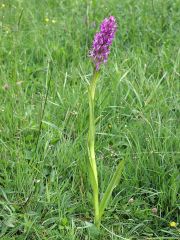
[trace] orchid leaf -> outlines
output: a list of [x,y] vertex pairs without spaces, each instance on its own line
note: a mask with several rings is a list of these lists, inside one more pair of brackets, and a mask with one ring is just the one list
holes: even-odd
[[101,218],[103,214],[105,209],[107,206],[110,198],[112,194],[112,192],[114,189],[118,184],[122,175],[123,170],[124,168],[125,160],[122,160],[118,165],[114,174],[105,192],[100,204],[99,212],[100,218]]

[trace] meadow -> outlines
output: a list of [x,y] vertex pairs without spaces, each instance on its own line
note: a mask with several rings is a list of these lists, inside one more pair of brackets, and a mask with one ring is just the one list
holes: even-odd
[[[125,239],[162,239],[180,239],[179,218],[179,198],[180,182],[179,173],[180,149],[180,4],[178,0],[41,0],[0,0],[0,7],[0,239],[5,240],[52,240]],[[92,191],[88,178],[87,163],[88,159],[87,144],[88,121],[89,115],[88,109],[87,82],[92,76],[92,63],[88,56],[94,36],[104,18],[111,15],[115,16],[118,24],[118,29],[107,64],[102,67],[100,79],[97,86],[95,112],[96,116],[96,155],[98,166],[100,188],[103,193],[119,161],[124,158],[126,162],[120,184],[113,190],[113,195],[103,217],[100,232],[93,227]]]

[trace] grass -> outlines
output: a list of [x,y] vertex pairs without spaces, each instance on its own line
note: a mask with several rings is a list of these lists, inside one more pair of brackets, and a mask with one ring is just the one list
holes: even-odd
[[[179,0],[161,0],[118,0],[104,1],[50,0],[46,1],[24,0],[5,0],[0,3],[0,127],[0,236],[1,240],[42,239],[84,240],[91,239],[179,239],[179,226],[170,229],[169,222],[179,222],[178,208],[179,185],[180,131],[180,89],[179,74],[180,65]],[[96,107],[96,147],[101,193],[106,188],[114,170],[120,159],[126,159],[126,165],[121,182],[114,191],[110,204],[103,217],[101,230],[98,234],[92,226],[92,200],[90,184],[87,180],[87,138],[88,116],[87,81],[92,75],[92,66],[87,56],[94,35],[101,21],[110,14],[115,16],[118,22],[118,30],[108,63],[102,70],[101,79],[98,85]],[[49,89],[45,111],[42,119],[42,111],[49,83]],[[152,213],[152,208],[157,208],[157,214]],[[132,197],[134,201],[129,202]]]

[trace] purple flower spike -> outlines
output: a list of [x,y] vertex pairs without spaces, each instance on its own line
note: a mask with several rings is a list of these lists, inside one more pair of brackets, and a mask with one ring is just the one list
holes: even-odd
[[100,28],[100,32],[96,33],[94,38],[92,47],[90,51],[90,56],[95,64],[97,72],[99,69],[101,64],[106,63],[110,52],[110,47],[115,36],[115,34],[117,30],[117,25],[114,16],[110,16],[109,18],[105,18],[101,24]]

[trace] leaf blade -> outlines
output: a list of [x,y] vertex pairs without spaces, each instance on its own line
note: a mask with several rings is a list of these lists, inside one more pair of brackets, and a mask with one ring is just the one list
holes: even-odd
[[105,209],[107,206],[109,200],[111,196],[112,192],[116,186],[119,182],[122,175],[123,169],[124,169],[125,161],[126,160],[122,160],[118,165],[114,174],[108,186],[100,203],[99,214],[100,214],[100,218],[101,218],[103,214]]

